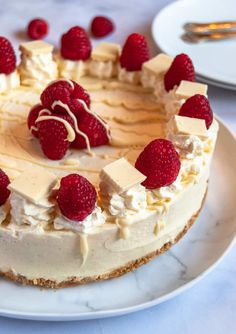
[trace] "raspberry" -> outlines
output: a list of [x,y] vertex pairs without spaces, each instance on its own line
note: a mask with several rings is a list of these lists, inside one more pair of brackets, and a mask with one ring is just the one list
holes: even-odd
[[93,185],[84,177],[78,174],[71,174],[66,176],[61,179],[60,187],[57,196],[57,201],[60,209],[63,215],[69,219],[74,220],[80,222],[84,220],[89,214],[91,214],[95,207],[97,194],[95,189]]
[[4,37],[0,36],[0,73],[9,74],[13,72],[16,68],[16,58],[14,50],[9,40]]
[[94,37],[102,37],[106,36],[111,33],[114,29],[114,25],[112,21],[108,18],[103,16],[98,16],[94,18],[91,23],[91,31]]
[[48,25],[47,21],[41,18],[37,18],[32,20],[31,20],[28,25],[27,30],[28,37],[34,40],[36,40],[44,38],[48,33],[49,28]]
[[137,71],[141,70],[142,64],[148,60],[149,60],[150,56],[148,46],[145,37],[139,34],[135,33],[134,33],[130,35],[129,35],[122,50],[122,53],[120,59],[120,63],[122,68],[124,68],[129,71]]
[[[30,111],[28,116],[27,121],[28,128],[31,132],[33,136],[38,137],[38,131],[33,129],[31,130],[32,127],[36,127],[37,129],[37,126],[35,122],[38,117],[40,111],[45,108],[40,104],[36,104],[38,105],[33,106]],[[48,113],[43,113],[40,115],[45,115]]]
[[[52,110],[52,106],[55,101],[60,101],[69,106],[73,113],[78,113],[83,108],[81,104],[76,99],[82,99],[86,103],[89,108],[90,104],[90,98],[87,92],[79,85],[76,82],[72,81],[74,88],[72,86],[68,81],[64,80],[58,80],[53,82],[45,88],[40,97],[42,105],[46,108]],[[54,110],[61,113],[65,113],[65,109],[57,105]]]
[[62,35],[61,42],[61,54],[63,58],[71,60],[85,60],[89,58],[91,53],[91,43],[87,34],[83,28],[78,26],[75,26],[70,29],[66,33]]
[[[37,122],[38,132],[39,139],[42,150],[45,156],[52,160],[59,160],[63,158],[67,151],[71,143],[67,139],[68,133],[65,126],[62,122],[51,119],[47,119],[49,120],[44,120]],[[69,115],[65,115],[55,114],[52,116],[56,116],[65,120],[69,122],[73,127],[73,123]]]
[[89,94],[85,91],[85,89],[74,81],[72,81],[74,85],[74,89],[71,95],[71,98],[74,99],[80,99],[84,101],[89,108],[90,106],[90,98]]
[[[109,140],[106,129],[105,128],[102,123],[98,121],[96,117],[91,114],[87,112],[83,112],[77,119],[78,121],[78,125],[79,129],[87,135],[90,143],[90,146],[93,147],[99,146],[107,144]],[[72,147],[80,149],[85,148],[87,147],[85,139],[80,135],[78,134],[77,133],[75,141],[72,143]]]
[[10,192],[7,187],[10,183],[10,181],[8,177],[2,169],[0,169],[0,206],[4,204],[8,198],[10,194]]
[[195,81],[195,70],[192,62],[188,55],[184,54],[178,54],[174,59],[170,67],[166,73],[164,77],[164,83],[166,91],[168,91],[174,88],[174,86],[179,85],[182,80],[193,81]]
[[204,119],[206,124],[207,129],[209,128],[213,121],[213,113],[210,105],[208,99],[203,95],[197,94],[187,99],[183,105],[182,105],[178,114],[181,116],[184,116],[194,118]]
[[169,140],[163,139],[156,139],[151,142],[146,146],[137,159],[135,166],[140,172],[144,174],[148,178],[141,184],[149,189],[153,189],[158,188],[169,185],[175,181],[178,175],[180,168],[181,164],[178,153],[176,151],[173,145]]
[[42,105],[46,108],[48,109],[52,109],[52,106],[55,101],[60,101],[66,104],[70,103],[70,96],[73,90],[72,86],[65,80],[57,80],[48,85],[43,91],[40,97]]
[[74,90],[71,95],[71,99],[69,103],[69,107],[72,112],[78,117],[83,110],[84,112],[84,107],[78,100],[78,99],[83,100],[86,104],[89,109],[90,105],[90,97],[88,93],[84,90],[82,86],[73,81],[74,85]]

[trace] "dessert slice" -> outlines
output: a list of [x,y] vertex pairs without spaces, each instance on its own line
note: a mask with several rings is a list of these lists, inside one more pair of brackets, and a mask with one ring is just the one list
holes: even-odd
[[20,84],[19,75],[16,68],[16,58],[14,50],[9,40],[4,37],[0,37],[0,93],[2,93],[6,92],[11,89],[18,87]]
[[44,87],[51,81],[56,79],[58,75],[56,63],[53,58],[53,46],[43,41],[33,41],[20,44],[21,57],[21,61],[19,67],[19,71],[22,85],[29,86],[40,87],[38,88]]

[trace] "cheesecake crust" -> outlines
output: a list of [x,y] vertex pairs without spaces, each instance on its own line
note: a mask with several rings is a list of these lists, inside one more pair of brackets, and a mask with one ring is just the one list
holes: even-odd
[[185,226],[183,230],[178,234],[174,240],[165,244],[159,249],[144,256],[136,260],[132,261],[121,267],[104,274],[96,276],[84,277],[85,278],[75,277],[71,277],[64,281],[58,283],[57,281],[51,280],[47,280],[43,278],[28,279],[22,275],[16,274],[11,271],[5,272],[0,272],[0,275],[11,280],[24,285],[32,285],[41,287],[45,288],[56,289],[86,284],[92,282],[106,280],[118,277],[130,272],[147,263],[154,258],[162,254],[168,250],[184,236],[197,219],[206,199],[207,191],[206,192],[202,202],[200,209],[194,214]]

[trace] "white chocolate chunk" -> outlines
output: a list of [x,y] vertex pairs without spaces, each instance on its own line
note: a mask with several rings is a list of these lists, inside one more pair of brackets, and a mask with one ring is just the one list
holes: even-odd
[[141,173],[126,160],[123,158],[121,158],[109,164],[103,168],[100,174],[100,177],[102,181],[104,181],[112,186],[113,188],[118,194],[123,192],[143,182],[146,178],[146,176],[145,176]]
[[119,44],[104,42],[103,42],[99,44],[92,50],[92,52],[91,56],[92,60],[105,61],[111,61],[115,62],[118,58],[121,52],[121,47]]
[[173,58],[165,54],[161,53],[155,57],[151,59],[143,64],[143,69],[156,75],[158,75],[167,71],[169,68],[173,60]]
[[176,134],[185,135],[193,135],[197,136],[201,138],[207,138],[208,136],[207,128],[206,127],[205,120],[196,118],[187,117],[183,116],[176,115],[169,121],[172,122],[173,128]]
[[192,96],[197,94],[201,94],[202,95],[207,96],[207,90],[208,86],[206,84],[196,83],[198,82],[193,82],[182,80],[175,93],[175,95],[179,98],[187,99]]
[[20,46],[20,50],[21,52],[30,56],[33,56],[47,53],[51,53],[53,50],[53,45],[50,44],[40,40],[36,41],[35,41],[23,43]]
[[48,172],[44,169],[37,167],[33,167],[30,169],[26,170],[9,185],[9,189],[13,192],[15,192],[30,201],[36,204],[48,203],[48,198],[53,187],[55,186],[57,179],[56,175]]

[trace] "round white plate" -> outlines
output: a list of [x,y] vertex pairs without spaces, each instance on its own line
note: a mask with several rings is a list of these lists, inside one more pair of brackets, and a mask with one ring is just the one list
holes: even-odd
[[162,51],[173,56],[180,53],[187,53],[193,61],[197,74],[209,79],[219,81],[224,84],[236,85],[236,68],[235,64],[236,46],[236,38],[217,42],[207,42],[195,44],[190,44],[183,41],[180,36],[184,33],[183,25],[188,22],[201,22],[235,20],[236,18],[235,12],[236,6],[235,0],[179,0],[169,5],[159,12],[155,18],[152,25],[152,33],[155,41]]
[[76,320],[91,319],[114,316],[128,313],[147,308],[172,298],[195,284],[216,266],[232,245],[235,238],[236,228],[236,213],[235,198],[236,180],[235,176],[236,164],[236,141],[228,129],[220,122],[220,132],[212,167],[210,184],[206,204],[198,219],[183,239],[169,251],[134,272],[117,279],[73,288],[68,288],[54,291],[19,285],[4,279],[0,279],[0,315],[8,317],[39,320]]
[[233,85],[227,84],[223,82],[214,80],[209,80],[211,79],[198,75],[197,76],[197,81],[205,83],[209,85],[211,85],[222,88],[230,90],[234,90],[235,92],[236,88],[236,85]]

